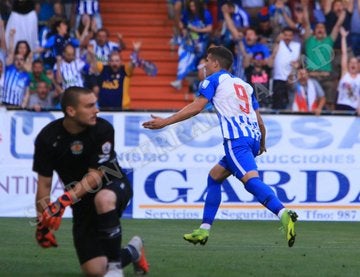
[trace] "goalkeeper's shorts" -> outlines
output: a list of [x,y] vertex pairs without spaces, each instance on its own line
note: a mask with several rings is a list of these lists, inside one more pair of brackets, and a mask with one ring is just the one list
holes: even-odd
[[[82,264],[93,258],[101,256],[106,256],[100,242],[97,227],[97,215],[94,202],[95,193],[89,193],[73,206],[73,238],[76,251],[80,264]],[[119,217],[120,217],[127,206],[132,196],[132,189],[130,184],[126,177],[120,180],[115,180],[110,184],[101,189],[108,189],[114,192],[117,197],[117,201],[116,205]]]

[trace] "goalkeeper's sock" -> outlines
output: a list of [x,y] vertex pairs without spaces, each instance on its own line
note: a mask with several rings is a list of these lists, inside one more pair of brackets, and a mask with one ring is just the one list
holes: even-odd
[[203,219],[202,223],[212,225],[221,202],[221,182],[218,182],[213,179],[209,174],[208,176],[207,183],[207,197],[206,195],[204,210],[203,215]]
[[128,248],[127,246],[126,248],[122,248],[121,251],[121,260],[122,268],[126,267],[129,264],[133,261],[133,254]]
[[116,210],[112,210],[102,214],[98,214],[97,218],[98,222],[98,229],[99,237],[103,246],[105,254],[110,262],[117,262],[121,260],[121,246],[122,234],[119,216]]
[[279,211],[281,211],[284,207],[283,205],[277,197],[272,189],[267,185],[258,177],[256,177],[249,179],[245,184],[245,189],[256,197],[259,202],[276,215],[278,215]]

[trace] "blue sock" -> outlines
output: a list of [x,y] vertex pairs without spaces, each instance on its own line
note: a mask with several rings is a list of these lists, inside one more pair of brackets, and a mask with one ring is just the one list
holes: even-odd
[[258,201],[268,209],[276,215],[278,214],[280,210],[284,208],[284,207],[271,188],[262,181],[259,177],[255,177],[248,180],[245,185],[245,189],[257,198]]
[[207,183],[208,181],[207,190],[207,196],[206,196],[204,209],[203,216],[203,223],[207,223],[211,225],[213,223],[216,214],[221,202],[221,183],[217,182],[209,175],[208,176]]

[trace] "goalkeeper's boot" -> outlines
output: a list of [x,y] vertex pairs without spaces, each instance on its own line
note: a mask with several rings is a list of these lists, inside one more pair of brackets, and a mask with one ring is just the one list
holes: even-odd
[[129,241],[128,245],[132,246],[136,251],[138,255],[138,257],[133,263],[134,271],[136,275],[144,275],[149,272],[149,265],[146,258],[144,249],[144,245],[142,240],[139,236],[135,236]]
[[183,238],[187,241],[192,243],[195,244],[200,243],[201,245],[205,245],[209,237],[209,230],[208,230],[200,228],[199,229],[195,229],[192,233],[188,234],[184,234]]
[[281,217],[282,228],[281,228],[284,232],[286,237],[287,243],[288,241],[288,246],[291,247],[294,245],[295,241],[296,234],[295,229],[295,223],[297,220],[298,214],[297,216],[296,212],[289,210],[285,210]]
[[107,267],[107,271],[104,277],[124,277],[123,271],[122,268],[121,262],[109,262]]

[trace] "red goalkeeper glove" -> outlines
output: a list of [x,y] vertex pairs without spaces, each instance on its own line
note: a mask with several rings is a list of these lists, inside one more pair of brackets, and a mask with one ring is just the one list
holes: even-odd
[[44,248],[57,247],[58,245],[56,241],[56,239],[53,233],[46,227],[40,222],[37,225],[36,232],[35,236],[37,241],[40,246]]
[[49,203],[47,208],[43,211],[42,215],[42,219],[41,221],[45,227],[55,230],[58,230],[60,226],[62,217],[64,213],[66,207],[72,204],[73,204],[72,198],[69,192],[65,192],[63,195],[58,198],[55,202],[51,203]]

